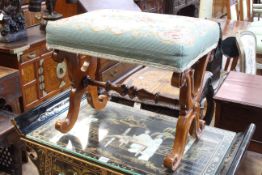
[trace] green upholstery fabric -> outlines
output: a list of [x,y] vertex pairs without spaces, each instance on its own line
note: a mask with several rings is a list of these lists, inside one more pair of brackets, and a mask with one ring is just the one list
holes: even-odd
[[172,70],[177,72],[181,72],[190,67],[201,57],[209,52],[216,47],[219,37],[219,26],[214,22],[202,19],[170,15],[154,14],[150,13],[116,10],[100,10],[90,12],[80,15],[48,23],[46,31],[47,33],[47,47],[77,53],[125,62],[154,66]]
[[249,26],[248,30],[253,32],[256,36],[257,42],[257,53],[262,54],[262,22],[260,21],[256,21],[258,22],[252,22]]

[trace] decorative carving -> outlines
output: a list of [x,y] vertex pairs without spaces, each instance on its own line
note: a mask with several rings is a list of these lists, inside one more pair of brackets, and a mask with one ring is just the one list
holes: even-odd
[[[181,86],[180,89],[180,95],[179,99],[180,107],[180,113],[177,124],[176,129],[176,133],[175,138],[171,152],[165,157],[164,164],[167,168],[174,170],[177,168],[180,163],[182,158],[189,133],[198,139],[204,127],[204,121],[200,120],[200,99],[204,74],[209,60],[212,54],[210,53],[203,57],[190,69],[183,73],[182,77],[183,77],[184,81],[181,80],[179,81],[184,83],[171,82],[172,85],[176,84]],[[177,74],[172,75],[177,75],[177,79],[174,77],[172,77],[172,80],[181,79],[181,75]]]
[[3,42],[10,42],[18,40],[26,37],[25,26],[25,20],[21,10],[21,4],[20,0],[0,0],[0,25],[1,23],[0,30],[1,34],[0,37],[0,41]]
[[[108,98],[106,95],[98,95],[98,87],[103,87],[106,91],[113,90],[117,92],[121,95],[127,95],[131,98],[137,97],[141,100],[148,99],[155,101],[156,103],[160,100],[169,103],[173,103],[177,105],[178,102],[168,98],[159,95],[158,93],[152,94],[143,89],[138,89],[134,87],[127,87],[126,85],[120,84],[116,85],[109,82],[105,82],[97,81],[98,70],[97,69],[97,59],[92,57],[82,63],[81,60],[81,56],[60,51],[56,58],[60,61],[62,57],[67,61],[70,79],[72,83],[73,89],[71,90],[69,111],[66,119],[57,121],[56,124],[56,128],[63,133],[65,133],[72,129],[78,117],[81,99],[83,94],[87,92],[87,98],[89,103],[93,108],[98,109],[104,108],[107,102]],[[180,108],[180,113],[176,129],[176,135],[171,152],[166,157],[163,164],[168,168],[175,170],[181,161],[189,134],[190,134],[194,137],[199,138],[201,132],[204,127],[204,121],[200,121],[200,100],[202,89],[202,84],[207,64],[212,54],[211,52],[204,56],[189,69],[181,73],[174,73],[171,82],[172,85],[180,88],[179,104]]]
[[[84,71],[81,70],[82,65],[81,62],[81,56],[79,55],[72,54],[63,52],[59,52],[60,55],[56,58],[61,58],[57,60],[62,60],[61,57],[65,59],[67,62],[69,72],[68,72],[70,80],[71,80],[72,88],[70,95],[70,102],[69,111],[67,116],[66,119],[57,121],[55,128],[57,129],[63,133],[65,133],[69,131],[73,127],[75,122],[76,122],[78,116],[80,105],[81,100],[84,93],[88,92],[87,97],[89,103],[92,107],[96,109],[100,109],[104,108],[108,100],[108,97],[104,95],[98,95],[98,87],[94,86],[88,86],[86,89],[83,85],[82,80],[86,77],[84,76],[88,75],[93,79],[97,79],[97,59],[93,58],[90,58],[86,61],[88,61],[90,66]],[[55,55],[57,54],[56,52]]]

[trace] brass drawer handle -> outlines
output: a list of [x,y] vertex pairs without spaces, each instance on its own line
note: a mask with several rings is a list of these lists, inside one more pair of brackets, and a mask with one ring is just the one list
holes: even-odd
[[36,53],[32,52],[33,53],[28,54],[28,58],[31,59],[37,58],[36,57]]

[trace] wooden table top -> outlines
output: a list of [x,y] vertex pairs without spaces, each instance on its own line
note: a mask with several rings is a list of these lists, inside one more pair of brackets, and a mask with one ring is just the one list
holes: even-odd
[[41,42],[41,41],[45,41],[45,33],[41,31],[40,32],[39,26],[35,26],[27,29],[27,38],[19,40],[19,41],[8,43],[1,43],[0,41],[0,52],[15,54],[21,53],[22,52],[30,47],[30,45]]
[[244,105],[262,108],[262,76],[243,74],[245,73],[235,72],[230,72],[229,74],[216,94],[214,98],[216,100],[228,102],[231,102]]
[[18,72],[18,70],[14,69],[1,66],[0,67],[0,79],[6,76],[13,74],[13,73]]
[[236,33],[239,32],[247,30],[247,29],[251,22],[245,21],[239,21],[223,19],[212,19],[212,20],[220,23],[221,25],[221,26],[223,37],[224,38],[231,36],[235,36]]

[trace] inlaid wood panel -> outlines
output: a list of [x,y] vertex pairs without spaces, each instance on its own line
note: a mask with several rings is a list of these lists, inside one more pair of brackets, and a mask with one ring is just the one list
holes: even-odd
[[59,63],[55,62],[52,57],[53,52],[50,52],[43,55],[42,56],[40,61],[39,70],[39,75],[40,91],[42,91],[44,96],[53,91],[56,89],[62,88],[69,85],[69,80],[67,72],[67,66],[65,62],[66,61]]
[[34,64],[27,64],[23,66],[21,66],[21,80],[23,84],[29,83],[30,82],[36,79],[35,73],[33,72],[35,72],[35,68]]
[[38,90],[37,85],[35,80],[34,82],[33,82],[29,85],[24,87],[23,90],[23,97],[26,109],[27,108],[28,108],[32,103],[37,101],[38,99]]

